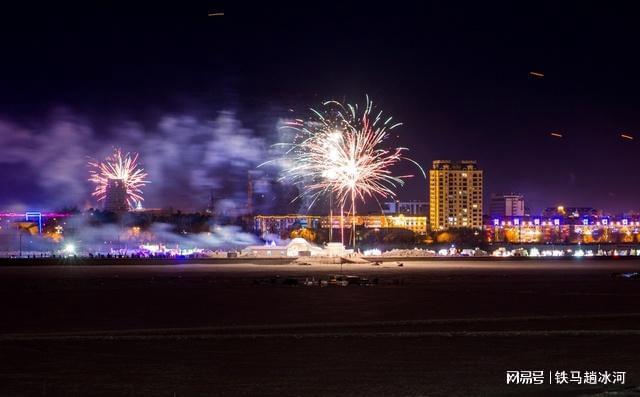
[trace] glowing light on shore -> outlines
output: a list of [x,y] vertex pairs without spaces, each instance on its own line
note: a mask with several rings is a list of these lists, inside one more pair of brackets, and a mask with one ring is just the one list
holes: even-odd
[[73,243],[69,243],[65,245],[63,250],[66,254],[71,255],[75,255],[76,253],[76,248],[74,244]]
[[135,208],[136,204],[145,200],[142,196],[142,188],[150,181],[146,181],[147,173],[139,166],[137,153],[130,154],[130,153],[123,154],[120,149],[115,149],[114,153],[106,158],[103,162],[89,162],[90,170],[90,176],[89,180],[95,184],[95,188],[92,195],[100,201],[105,200],[107,188],[110,180],[121,180],[125,186],[126,192],[126,199],[130,208]]

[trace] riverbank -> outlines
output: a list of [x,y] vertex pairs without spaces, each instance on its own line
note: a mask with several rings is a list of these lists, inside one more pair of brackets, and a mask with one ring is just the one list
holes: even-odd
[[[459,259],[407,261],[402,268],[389,261],[377,266],[357,264],[301,266],[293,263],[274,265],[248,260],[229,263],[182,262],[178,265],[137,266],[123,259],[110,266],[0,266],[0,334],[0,395],[9,395],[274,395],[527,395],[587,395],[617,390],[632,390],[640,384],[639,346],[640,320],[637,304],[639,280],[612,277],[612,273],[640,271],[640,260],[508,259],[492,260]],[[626,385],[569,385],[505,386],[506,370],[627,371]],[[287,279],[323,278],[339,272],[378,280],[377,285],[319,286],[285,283]]]
[[[129,266],[133,265],[150,266],[164,265],[171,266],[186,264],[213,264],[224,265],[241,264],[250,262],[257,265],[315,264],[319,265],[336,263],[335,258],[327,258],[326,263],[317,257],[305,262],[305,258],[286,257],[282,258],[257,258],[247,257],[225,258],[192,257],[180,258],[136,258],[124,257],[120,258],[60,257],[36,257],[34,258],[0,258],[0,267],[5,266]],[[583,257],[561,256],[537,257],[524,256],[516,257],[477,256],[434,256],[430,257],[420,256],[359,256],[358,261],[363,266],[375,263],[390,262],[454,262],[458,261],[473,262],[492,262],[501,263],[514,261],[523,262],[547,262],[570,261],[582,262],[601,261],[640,261],[640,256],[595,256]],[[346,257],[341,262],[350,264],[350,258]]]

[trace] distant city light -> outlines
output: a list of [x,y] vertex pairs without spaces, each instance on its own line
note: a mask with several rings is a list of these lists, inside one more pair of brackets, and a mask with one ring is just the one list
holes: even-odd
[[73,243],[69,243],[65,245],[63,250],[66,254],[70,255],[74,255],[76,252],[76,248],[74,244]]

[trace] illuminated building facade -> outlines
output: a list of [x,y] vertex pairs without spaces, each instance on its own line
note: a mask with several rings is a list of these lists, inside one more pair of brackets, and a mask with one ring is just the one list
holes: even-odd
[[106,189],[106,193],[104,207],[105,211],[118,212],[123,212],[128,211],[129,207],[127,202],[127,198],[126,187],[122,179],[109,179]]
[[557,214],[552,216],[492,217],[484,227],[485,237],[488,242],[535,243],[568,243],[572,244],[579,243],[585,244],[620,243],[635,243],[640,242],[639,236],[640,226],[640,217],[614,217],[594,215],[583,215],[579,217],[565,216]]
[[[258,215],[254,217],[254,230],[261,235],[267,233],[279,233],[290,230],[294,227],[298,225],[303,228],[311,228],[315,229],[322,228],[329,228],[332,220],[334,229],[340,229],[341,225],[345,229],[350,229],[352,224],[352,216],[345,216],[335,215],[331,218],[327,216],[318,216],[293,214],[291,215]],[[357,215],[355,220],[356,226],[368,229],[381,229],[398,228],[410,230],[418,234],[425,234],[427,227],[427,216],[406,216],[402,214],[394,215],[377,214],[375,215]]]
[[254,230],[260,234],[272,233],[277,234],[290,230],[295,226],[299,226],[302,228],[310,228],[315,229],[320,227],[322,217],[311,215],[290,214],[286,215],[258,215],[254,217]]
[[492,194],[490,204],[490,210],[489,212],[491,216],[525,216],[525,205],[524,196],[517,194]]
[[393,215],[397,215],[401,214],[406,215],[427,215],[428,211],[428,202],[422,201],[401,201],[397,200],[395,201],[385,202],[382,210],[383,214]]
[[483,185],[483,171],[478,169],[476,161],[468,160],[457,161],[443,160],[435,160],[429,172],[429,224],[432,230],[439,230],[462,227],[482,229]]
[[401,214],[397,215],[367,215],[362,217],[362,225],[368,229],[380,229],[397,228],[410,230],[418,234],[425,234],[427,227],[427,220],[426,216],[415,216]]

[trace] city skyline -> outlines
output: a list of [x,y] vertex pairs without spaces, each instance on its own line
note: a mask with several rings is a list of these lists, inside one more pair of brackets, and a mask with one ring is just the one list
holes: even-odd
[[[569,201],[567,206],[566,201],[539,203],[531,207],[530,201],[522,194],[513,191],[509,193],[491,192],[481,189],[481,204],[482,213],[486,218],[492,215],[505,216],[535,216],[544,215],[545,211],[562,207],[573,208],[587,208],[594,209],[609,216],[617,216],[640,213],[640,207],[626,210],[611,210],[606,207],[599,207],[583,205],[575,205]],[[14,203],[5,207],[5,211],[23,211],[36,210],[51,211],[76,208],[81,210],[96,209],[102,209],[109,210],[102,199],[95,198],[89,189],[87,196],[75,203],[68,201],[66,205],[41,206],[38,202],[34,205],[27,203]],[[406,197],[401,188],[396,191],[396,196],[381,197],[362,202],[365,214],[383,213],[387,212],[386,207],[389,203],[397,202],[406,203],[424,203],[429,209],[431,197],[429,193],[422,197]],[[169,205],[158,205],[152,208],[172,209],[190,212],[204,212],[213,210],[212,206],[217,202],[216,197],[210,196],[202,200],[201,205],[192,208]],[[253,213],[245,211],[249,199],[245,192],[245,196],[236,200],[232,207],[223,207],[228,204],[229,197],[221,196],[217,198],[222,205],[218,210],[225,211],[230,209],[234,213]],[[501,198],[504,206],[504,198],[517,200],[522,212],[505,213],[501,212],[494,213],[494,198]],[[329,210],[325,203],[309,208],[301,208],[291,211],[265,211],[264,214],[315,214]],[[141,209],[146,208],[141,201],[132,201],[127,206],[127,210]],[[433,160],[434,164],[444,162],[468,162],[476,164],[475,160],[441,160]],[[423,179],[427,192],[429,192],[429,179]],[[249,169],[247,180],[252,183],[250,175],[253,170]],[[125,210],[121,204],[117,211]],[[127,200],[124,196],[119,200]],[[152,197],[151,202],[157,203]],[[78,205],[82,201],[85,205]],[[117,180],[109,180],[110,183]],[[289,184],[290,188],[295,184]],[[92,175],[90,171],[87,175]]]
[[[638,83],[634,77],[640,61],[633,51],[632,12],[623,8],[603,10],[589,6],[554,5],[549,16],[545,7],[523,10],[491,6],[464,7],[427,5],[406,5],[396,12],[326,8],[336,26],[320,34],[291,23],[304,15],[310,25],[322,23],[325,13],[308,13],[299,7],[248,8],[228,4],[222,17],[208,17],[206,7],[186,6],[177,13],[170,7],[139,8],[120,5],[47,8],[36,16],[19,6],[8,10],[13,18],[4,26],[7,54],[3,67],[12,78],[4,80],[0,94],[0,142],[5,149],[0,161],[4,170],[0,191],[0,207],[89,205],[82,163],[88,158],[102,158],[115,147],[140,153],[154,183],[148,186],[149,207],[205,207],[212,190],[230,192],[230,201],[240,202],[246,191],[245,173],[269,158],[272,143],[279,142],[279,123],[327,98],[361,100],[366,93],[404,125],[389,144],[411,148],[409,154],[425,168],[436,159],[476,159],[486,173],[485,203],[492,192],[514,191],[523,194],[534,213],[548,206],[591,206],[613,212],[637,210],[638,185],[625,170],[634,168],[640,122],[636,116]],[[413,178],[397,193],[402,200],[423,200],[425,187],[420,178]],[[352,22],[384,21],[385,29],[370,29],[363,35],[353,28]],[[266,186],[273,176],[265,172],[262,188],[285,201],[286,194]],[[226,163],[234,164],[234,172],[221,178]],[[150,35],[135,35],[141,22]],[[256,29],[265,32],[258,40],[252,33]],[[222,60],[234,58],[233,70]],[[315,52],[304,50],[306,45],[315,45]],[[136,37],[125,46],[124,37]],[[412,166],[400,165],[400,174]],[[37,57],[44,52],[57,56]]]

